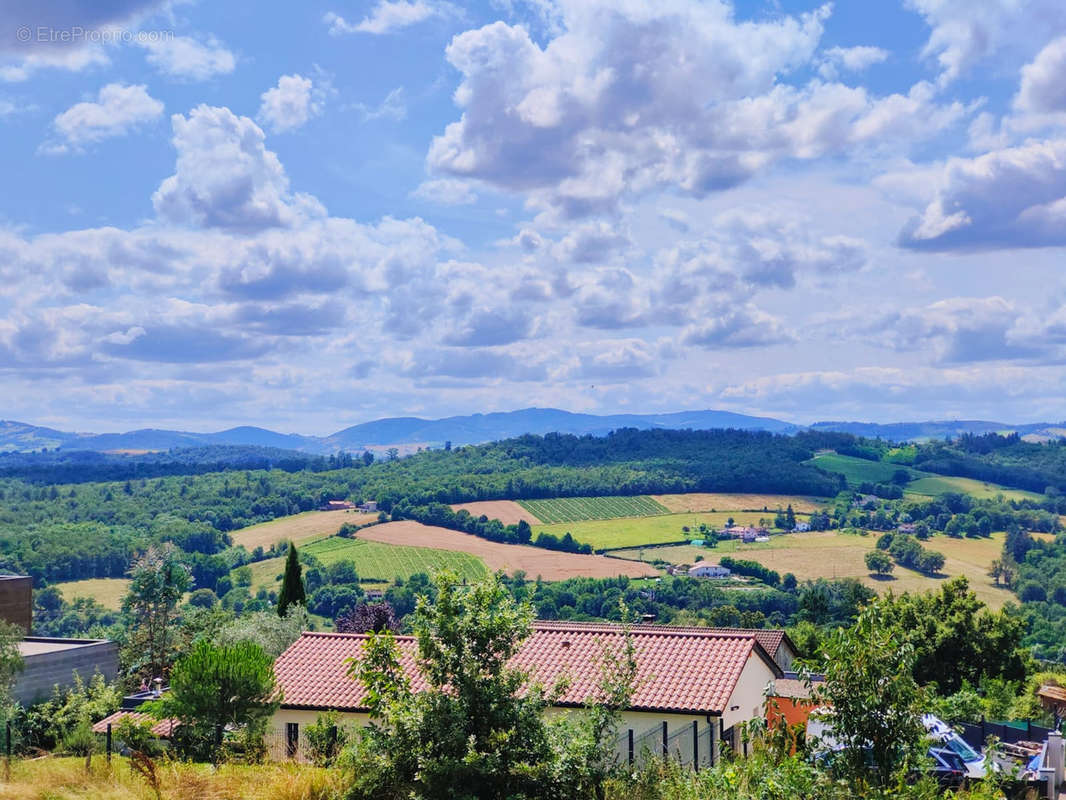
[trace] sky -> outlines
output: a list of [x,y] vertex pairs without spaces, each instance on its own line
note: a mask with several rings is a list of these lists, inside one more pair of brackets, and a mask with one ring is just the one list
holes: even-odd
[[245,423],[315,435],[386,415],[435,417],[538,406],[602,413],[718,408],[794,421],[980,418],[1016,422],[1066,419],[1066,4],[1059,0],[775,1],[494,0],[460,4],[440,0],[304,1],[0,0],[0,417],[73,430],[173,427],[207,431]]

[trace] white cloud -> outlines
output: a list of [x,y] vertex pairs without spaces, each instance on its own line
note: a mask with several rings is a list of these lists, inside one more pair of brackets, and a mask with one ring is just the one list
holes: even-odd
[[122,0],[118,2],[100,2],[96,0],[69,0],[47,3],[36,0],[6,0],[0,15],[0,81],[14,82],[27,80],[34,72],[43,69],[60,69],[75,72],[109,63],[105,45],[115,40],[118,32],[137,32],[141,22],[164,4],[165,0]]
[[900,235],[900,243],[905,247],[930,250],[1016,248],[1066,245],[1066,139],[1048,139],[993,151],[972,159],[950,158],[938,178],[934,196],[922,212],[909,222]]
[[795,337],[786,330],[778,319],[750,305],[726,309],[690,326],[683,332],[682,339],[683,344],[713,349],[763,347],[793,341]]
[[453,179],[436,179],[423,182],[411,193],[413,197],[429,202],[446,206],[468,205],[477,202],[477,196],[469,182]]
[[856,46],[847,48],[833,47],[824,51],[822,63],[819,67],[819,75],[828,80],[835,80],[842,69],[851,72],[860,72],[878,63],[885,61],[890,55],[888,51],[882,48],[871,46]]
[[147,61],[162,73],[175,78],[193,80],[206,80],[214,76],[234,72],[237,57],[216,39],[210,36],[205,42],[186,36],[155,39],[147,39],[136,42],[147,51]]
[[53,127],[57,139],[43,146],[41,151],[53,154],[80,151],[85,145],[122,135],[161,116],[164,109],[163,103],[150,96],[145,85],[125,85],[114,83],[100,88],[96,101],[78,103],[55,117]]
[[434,173],[460,178],[474,178],[526,196],[528,202],[563,219],[618,212],[622,197],[666,188],[696,197],[733,188],[781,158],[811,159],[864,147],[902,150],[954,123],[967,112],[961,104],[937,105],[932,87],[919,83],[907,93],[878,98],[863,89],[816,81],[798,89],[780,78],[815,59],[827,8],[800,16],[741,23],[734,19],[732,6],[722,2],[621,5],[600,0],[560,3],[565,30],[542,46],[524,28],[499,22],[459,34],[447,48],[447,58],[464,75],[454,97],[464,114],[433,141],[426,160]]
[[939,84],[943,86],[968,73],[978,62],[998,56],[1025,54],[1031,47],[1035,36],[1049,31],[1053,35],[1066,31],[1066,5],[1059,0],[1029,0],[1021,3],[1011,0],[905,0],[906,5],[923,16],[931,30],[923,52],[928,57],[935,57],[940,67]]
[[427,2],[427,0],[380,0],[369,15],[357,24],[350,23],[334,12],[328,12],[323,19],[329,26],[329,32],[333,35],[356,33],[364,33],[376,35],[392,33],[434,17],[453,16],[457,14],[457,9],[452,4],[443,2]]
[[289,226],[302,219],[324,216],[324,211],[318,201],[308,196],[289,193],[287,176],[277,156],[264,145],[265,135],[251,119],[234,115],[229,109],[200,105],[187,116],[173,115],[172,122],[174,131],[173,142],[178,154],[176,173],[164,180],[152,198],[157,215],[171,223],[239,230],[257,230],[265,228]]
[[1022,70],[1020,89],[1015,100],[1015,107],[1024,112],[1043,113],[1055,113],[1066,112],[1066,36],[1061,36],[1044,47],[1032,62],[1026,65]]
[[262,94],[258,118],[277,133],[291,131],[304,125],[310,119],[321,114],[324,107],[324,93],[321,88],[315,87],[311,79],[295,74],[281,76],[276,87],[269,89]]

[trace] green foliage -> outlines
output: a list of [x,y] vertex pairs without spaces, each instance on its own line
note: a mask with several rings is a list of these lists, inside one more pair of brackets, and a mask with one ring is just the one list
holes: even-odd
[[892,559],[888,554],[881,550],[873,550],[866,553],[864,557],[867,569],[880,575],[884,575],[889,573],[893,570],[894,566]]
[[342,725],[338,713],[332,710],[317,714],[315,722],[305,727],[305,734],[308,745],[308,754],[312,763],[321,767],[333,766],[338,757],[351,740],[353,735],[352,730],[347,726]]
[[144,706],[158,719],[175,718],[182,723],[176,731],[177,744],[187,754],[197,758],[212,756],[212,746],[217,730],[228,728],[231,736],[250,734],[242,743],[245,747],[255,744],[255,737],[261,738],[263,725],[279,706],[272,658],[258,645],[247,640],[219,646],[202,639],[176,663],[170,677],[170,691],[160,699]]
[[126,650],[126,662],[133,665],[133,671],[149,679],[164,676],[169,667],[175,644],[174,628],[178,605],[183,595],[192,586],[188,568],[181,562],[179,551],[170,544],[150,547],[135,563],[130,573],[132,581],[122,607],[130,617],[132,623]]
[[304,584],[301,575],[302,568],[299,562],[297,550],[295,544],[290,543],[286,559],[281,588],[278,597],[277,611],[278,615],[284,617],[289,607],[294,604],[306,605],[306,596]]
[[[86,684],[76,672],[70,687],[62,690],[57,686],[49,700],[26,709],[16,718],[15,727],[22,732],[24,746],[48,750],[69,750],[85,738],[83,728],[116,711],[121,701],[121,692],[117,686],[107,683],[101,674],[95,673]],[[86,753],[83,748],[79,754]]]
[[255,644],[271,659],[275,659],[305,631],[313,628],[312,622],[307,610],[303,605],[290,605],[284,616],[268,611],[254,612],[233,620],[219,629],[212,639],[215,645],[225,646],[243,642]]
[[152,731],[153,723],[151,719],[137,719],[125,715],[112,730],[114,742],[120,746],[124,745],[128,750],[152,756],[159,754],[160,748]]
[[861,796],[870,782],[883,788],[904,783],[908,775],[921,767],[925,753],[925,730],[920,718],[926,706],[927,694],[912,677],[916,656],[913,644],[906,639],[881,602],[876,602],[862,611],[852,628],[831,631],[821,644],[821,666],[826,680],[812,687],[812,696],[817,704],[830,707],[826,721],[831,727],[831,737],[841,748],[833,766]]
[[629,697],[633,666],[631,646],[613,662],[605,662],[602,710],[583,725],[569,723],[549,724],[544,717],[551,697],[525,674],[506,665],[529,632],[533,614],[530,605],[516,601],[496,578],[464,586],[454,574],[442,573],[436,579],[437,597],[434,604],[420,598],[413,625],[417,640],[418,663],[428,687],[414,695],[400,666],[398,649],[391,633],[369,634],[363,656],[352,663],[352,675],[364,685],[372,721],[348,755],[353,798],[418,798],[446,800],[524,798],[573,798],[595,796],[608,758],[601,741],[609,738],[613,716]]
[[723,556],[720,560],[720,564],[738,574],[754,577],[770,586],[776,586],[781,582],[779,573],[751,560],[733,558],[729,556]]
[[883,623],[891,626],[898,636],[907,642],[914,654],[913,676],[922,684],[934,684],[942,695],[953,695],[965,686],[978,686],[987,679],[1023,681],[1031,664],[1031,659],[1021,645],[1025,630],[1025,621],[1005,611],[994,612],[986,608],[969,589],[967,579],[960,577],[948,581],[936,592],[885,597],[878,605]]
[[5,708],[12,703],[11,693],[16,679],[23,668],[23,660],[17,647],[25,632],[17,625],[0,620],[0,709]]

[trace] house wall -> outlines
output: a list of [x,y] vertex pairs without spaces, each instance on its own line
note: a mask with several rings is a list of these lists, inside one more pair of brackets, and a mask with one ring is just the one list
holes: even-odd
[[764,693],[768,683],[776,677],[772,668],[759,656],[753,652],[748,659],[723,714],[723,724],[727,729],[737,724],[763,717]]
[[32,579],[27,576],[12,576],[0,575],[0,619],[19,626],[27,635],[30,631],[32,622]]
[[82,644],[52,651],[24,656],[24,668],[16,680],[12,695],[24,706],[48,698],[56,685],[65,688],[73,685],[73,675],[76,671],[83,681],[88,682],[95,672],[100,672],[107,681],[113,681],[118,671],[118,646],[114,642],[102,641]]

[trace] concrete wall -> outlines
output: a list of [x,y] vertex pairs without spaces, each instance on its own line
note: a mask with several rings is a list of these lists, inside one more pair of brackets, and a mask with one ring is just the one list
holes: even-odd
[[[23,641],[31,645],[30,652],[23,656],[24,668],[16,681],[13,694],[16,699],[24,705],[49,698],[57,684],[62,688],[72,685],[75,671],[83,681],[88,682],[95,672],[100,672],[107,681],[112,681],[116,676],[118,669],[118,645],[109,641],[48,639],[32,637]],[[36,643],[41,643],[43,652],[32,652]],[[54,648],[44,649],[54,644]]]
[[32,579],[26,576],[0,575],[0,619],[18,625],[27,635],[30,631],[32,622]]
[[764,717],[764,692],[769,682],[776,677],[771,667],[759,656],[753,652],[749,657],[735,687],[723,716],[724,727],[728,729],[736,724]]

